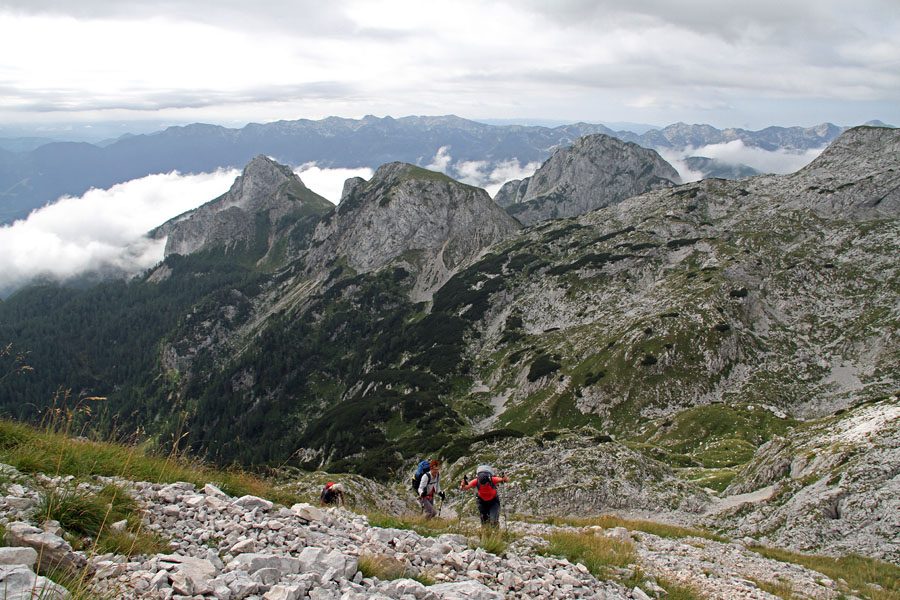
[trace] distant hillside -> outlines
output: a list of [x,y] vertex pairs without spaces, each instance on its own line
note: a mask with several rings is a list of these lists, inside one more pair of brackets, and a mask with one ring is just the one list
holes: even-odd
[[710,126],[677,124],[639,135],[626,131],[615,132],[602,125],[581,123],[550,128],[514,125],[494,126],[450,116],[432,117],[377,118],[371,116],[358,120],[333,117],[317,121],[303,120],[248,125],[240,129],[201,124],[170,128],[154,134],[130,136],[99,145],[65,142],[49,143],[28,151],[10,152],[0,150],[0,224],[25,217],[30,210],[55,201],[63,194],[79,196],[92,187],[102,188],[150,174],[177,170],[183,173],[213,172],[220,167],[241,168],[257,155],[263,154],[291,167],[314,161],[322,167],[375,167],[394,161],[429,167],[442,147],[452,160],[447,167],[447,174],[462,179],[465,163],[480,163],[485,174],[513,160],[522,165],[546,160],[555,148],[566,146],[587,134],[604,133],[651,149],[678,149],[741,140],[745,145],[769,150],[784,149],[795,151],[825,147],[844,129],[828,124],[812,128],[768,128],[758,132],[735,129],[719,130]]

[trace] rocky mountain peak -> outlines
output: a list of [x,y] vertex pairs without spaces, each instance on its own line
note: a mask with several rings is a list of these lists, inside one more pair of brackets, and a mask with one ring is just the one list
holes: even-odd
[[288,167],[280,164],[260,153],[247,164],[242,173],[235,181],[228,193],[241,206],[247,210],[254,211],[264,207],[277,193],[279,188],[286,183],[290,183],[302,189],[307,189],[300,178]]
[[167,237],[165,255],[176,254],[188,254],[211,247],[251,241],[259,232],[256,225],[265,224],[271,226],[288,217],[307,214],[322,215],[331,210],[334,206],[324,198],[308,189],[291,169],[263,155],[258,155],[250,161],[225,194],[191,211],[185,213],[165,223],[151,233],[155,238]]
[[360,272],[368,272],[398,260],[409,271],[417,274],[416,295],[423,299],[448,279],[462,263],[477,256],[484,248],[511,235],[519,229],[519,224],[494,203],[483,189],[462,184],[441,173],[430,171],[410,164],[395,162],[381,166],[369,181],[356,178],[347,181],[337,211],[337,217],[319,228],[315,237],[322,243],[311,253],[311,261],[325,264],[340,256],[345,257],[349,266]]
[[[521,187],[514,184],[505,190],[503,196],[512,192],[516,200],[506,210],[526,226],[549,219],[577,216],[652,190],[671,187],[680,182],[677,171],[655,151],[602,134],[580,137],[572,146],[558,149],[538,170],[533,176],[520,183],[526,183],[526,190],[522,194]],[[497,202],[509,202],[504,197]]]

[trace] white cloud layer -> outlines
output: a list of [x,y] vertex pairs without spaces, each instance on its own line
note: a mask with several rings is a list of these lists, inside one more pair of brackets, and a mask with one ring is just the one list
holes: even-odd
[[182,175],[176,172],[154,175],[116,185],[106,190],[92,189],[80,197],[64,197],[55,203],[32,212],[28,218],[0,228],[0,247],[6,249],[0,255],[0,294],[4,295],[38,277],[64,281],[93,271],[111,272],[123,275],[138,273],[163,259],[164,241],[149,240],[145,235],[148,231],[175,216],[200,205],[224,193],[239,173],[235,170],[220,170],[212,174]]
[[690,169],[684,159],[694,156],[711,158],[732,165],[745,165],[753,168],[762,173],[783,174],[792,173],[804,167],[815,159],[825,148],[810,149],[803,152],[794,152],[786,150],[769,151],[759,148],[746,146],[740,139],[725,143],[714,144],[696,148],[689,147],[682,150],[659,149],[659,154],[677,170],[684,183],[696,181],[702,178],[702,173]]
[[374,173],[373,169],[365,167],[357,168],[322,169],[314,163],[306,163],[293,170],[308,188],[336,205],[340,200],[344,183],[348,178],[359,177],[367,180],[371,178]]
[[[69,280],[94,272],[125,276],[137,274],[162,261],[165,241],[146,238],[147,232],[174,217],[218,197],[230,188],[240,171],[232,169],[203,174],[183,175],[177,172],[153,175],[119,184],[107,189],[92,189],[80,197],[64,197],[53,204],[34,211],[27,218],[0,228],[0,293],[3,297],[35,279]],[[373,170],[369,168],[349,169],[323,169],[309,162],[294,169],[307,187],[334,203],[339,201],[344,181],[351,177],[371,178]]]

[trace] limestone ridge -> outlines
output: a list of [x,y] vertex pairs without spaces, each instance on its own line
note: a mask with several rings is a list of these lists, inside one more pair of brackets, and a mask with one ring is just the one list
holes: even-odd
[[[507,205],[507,211],[522,223],[528,225],[549,219],[572,217],[619,202],[627,198],[653,190],[669,188],[680,182],[677,171],[654,151],[601,134],[580,137],[572,146],[559,149],[528,179],[524,191],[522,185],[508,184],[498,203]],[[514,199],[510,203],[510,194]]]
[[178,254],[184,255],[219,246],[231,246],[239,242],[252,243],[259,233],[259,224],[271,226],[288,218],[305,214],[322,215],[333,209],[333,205],[324,198],[308,189],[297,175],[288,167],[279,164],[263,155],[259,155],[250,161],[227,193],[197,208],[178,216],[165,223],[151,233],[155,238],[167,237],[165,255]]
[[484,190],[459,183],[444,175],[403,163],[391,163],[381,166],[368,182],[358,178],[347,180],[334,218],[320,225],[314,236],[314,244],[322,242],[310,251],[308,264],[324,264],[334,257],[345,257],[348,266],[361,273],[374,271],[390,263],[399,264],[417,276],[413,292],[414,299],[427,299],[433,291],[445,283],[461,264],[475,257],[485,248],[514,234],[521,226],[493,202]]
[[[819,215],[835,218],[845,218],[856,221],[883,218],[896,218],[900,213],[900,186],[898,182],[898,157],[900,153],[900,130],[885,128],[863,126],[855,128],[845,133],[810,164],[790,177],[790,181],[803,188],[797,199]],[[853,180],[839,179],[841,173],[853,173]]]

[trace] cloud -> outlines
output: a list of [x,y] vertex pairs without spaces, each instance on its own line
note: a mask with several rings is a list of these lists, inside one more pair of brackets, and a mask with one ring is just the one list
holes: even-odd
[[313,162],[300,165],[294,171],[308,188],[324,197],[332,203],[337,204],[341,197],[344,183],[348,178],[359,177],[367,180],[371,178],[374,173],[373,169],[367,167],[357,168],[322,169]]
[[[580,0],[419,3],[410,0],[314,2],[310,0],[273,0],[260,7],[237,0],[82,0],[5,0],[0,8],[0,66],[4,87],[0,96],[0,120],[43,122],[53,119],[146,118],[185,121],[239,122],[339,116],[434,114],[455,113],[468,118],[537,117],[587,121],[708,122],[722,126],[812,125],[827,120],[845,124],[876,118],[898,122],[900,31],[891,0],[861,0],[850,5],[832,0],[784,2],[769,0],[738,4],[699,0],[686,5],[658,0],[638,0],[625,4],[611,0]],[[814,121],[789,122],[784,115],[784,101],[803,101],[802,118]],[[841,102],[840,113],[821,104],[830,100]]]
[[755,147],[746,146],[740,139],[724,143],[714,144],[696,148],[688,147],[682,150],[664,149],[657,149],[658,153],[676,169],[684,183],[701,180],[702,173],[690,170],[685,161],[687,157],[695,156],[711,158],[732,165],[747,165],[762,173],[785,174],[796,172],[814,160],[825,148],[815,148],[800,152],[785,150],[770,151]]
[[424,167],[427,169],[446,173],[447,168],[452,159],[449,153],[449,146],[441,146],[433,158],[431,163],[430,163]]
[[803,152],[794,152],[786,150],[769,151],[754,147],[748,147],[740,140],[735,140],[730,142],[705,146],[694,150],[688,149],[686,156],[703,156],[719,160],[731,164],[744,164],[764,173],[785,174],[794,172],[804,167],[817,157],[825,148],[810,149]]
[[449,151],[450,146],[441,146],[429,165],[424,168],[441,172],[463,183],[485,189],[492,198],[505,182],[515,179],[521,179],[531,176],[540,166],[540,162],[532,162],[522,165],[516,158],[495,163],[487,160],[471,161],[454,161]]
[[145,233],[167,220],[217,197],[226,191],[239,173],[235,170],[220,170],[214,173],[184,176],[177,172],[153,175],[119,184],[105,190],[92,189],[80,197],[64,197],[55,203],[32,212],[28,218],[0,228],[0,247],[6,249],[0,255],[0,295],[5,295],[37,278],[64,281],[93,272],[115,273],[122,276],[136,274],[158,263],[163,257],[164,241],[149,240]]

